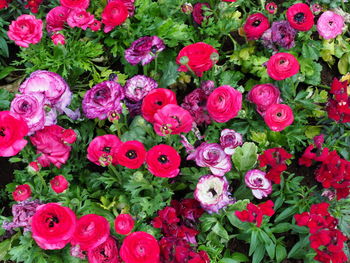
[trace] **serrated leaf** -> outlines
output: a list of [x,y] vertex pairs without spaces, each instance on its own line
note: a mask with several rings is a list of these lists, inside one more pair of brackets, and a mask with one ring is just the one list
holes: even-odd
[[257,147],[254,143],[250,142],[246,142],[240,147],[235,148],[235,152],[232,157],[232,160],[236,168],[240,171],[247,171],[253,168],[255,165],[257,161],[258,156],[257,151]]
[[0,243],[0,261],[4,261],[7,254],[11,246],[11,241],[8,239],[4,240],[4,241]]
[[179,66],[174,62],[173,61],[169,61],[168,64],[165,69],[159,83],[159,87],[165,88],[171,85],[172,84],[176,83],[176,80],[178,76],[178,72],[177,70]]

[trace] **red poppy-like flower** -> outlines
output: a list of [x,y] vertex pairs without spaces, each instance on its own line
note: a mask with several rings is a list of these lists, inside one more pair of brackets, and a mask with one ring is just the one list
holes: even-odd
[[73,9],[74,8],[78,8],[87,9],[90,3],[90,0],[60,0],[60,2],[61,6],[62,6]]
[[106,241],[110,234],[110,226],[108,220],[102,216],[94,214],[88,214],[83,216],[77,221],[77,225],[71,242],[73,246],[74,245],[79,245],[82,250],[88,251],[97,247],[102,244]]
[[247,210],[240,211],[236,211],[235,214],[241,221],[246,222],[256,223],[257,227],[260,227],[262,222],[263,218],[264,215],[271,216],[276,212],[273,210],[274,203],[270,200],[267,201],[267,202],[259,204],[257,206],[252,203],[247,204]]
[[8,157],[16,155],[20,151],[24,148],[27,143],[28,142],[22,138],[27,135],[28,131],[28,127],[25,121],[20,117],[9,111],[2,111],[0,114],[0,157]]
[[255,85],[249,92],[247,96],[247,99],[251,102],[255,104],[256,104],[256,108],[259,113],[263,116],[264,115],[266,110],[270,105],[274,104],[279,103],[282,101],[280,97],[280,92],[278,88],[271,84],[261,84],[259,85]]
[[176,95],[172,90],[162,88],[158,88],[150,91],[143,99],[141,109],[143,118],[149,122],[153,123],[154,121],[154,114],[160,109],[169,104],[177,104]]
[[164,136],[168,134],[174,134],[187,133],[192,129],[193,119],[189,112],[181,107],[177,105],[173,104],[169,104],[158,110],[154,117],[154,121],[153,123],[155,132],[160,136]]
[[8,7],[8,5],[7,0],[0,0],[0,10]]
[[104,243],[95,248],[88,251],[88,257],[89,263],[118,263],[119,261],[119,257],[117,245],[115,240],[111,235]]
[[125,238],[122,245],[120,249],[120,255],[122,259],[125,263],[158,263],[159,259],[160,249],[157,240],[151,235],[145,232],[139,231],[133,233]]
[[271,14],[276,14],[277,12],[277,4],[275,2],[271,2],[267,4],[266,4],[265,8],[267,12],[269,12]]
[[248,39],[249,40],[256,40],[260,38],[263,34],[270,26],[269,21],[267,17],[261,13],[254,13],[249,16],[246,21],[243,28]]
[[264,120],[268,127],[273,131],[274,131],[278,132],[283,130],[287,127],[293,123],[294,119],[293,111],[292,110],[288,105],[282,104],[272,104],[266,111],[264,118]]
[[36,212],[32,218],[32,236],[38,245],[43,249],[62,249],[66,244],[70,242],[73,236],[74,232],[76,228],[76,217],[74,213],[70,208],[62,206],[56,203],[47,203],[37,208]]
[[171,178],[177,176],[179,172],[179,167],[181,162],[181,158],[178,152],[172,147],[164,144],[160,144],[155,146],[148,151],[146,155],[146,161],[148,169],[152,174],[158,177],[164,177]]
[[114,222],[115,226],[115,231],[119,234],[123,235],[127,235],[131,232],[133,228],[135,223],[134,220],[130,214],[121,214],[117,216]]
[[136,141],[128,141],[121,144],[118,149],[117,154],[117,160],[119,164],[126,167],[130,169],[136,169],[140,167],[144,162],[146,154],[146,151],[144,146],[141,142],[134,140]]
[[103,166],[107,166],[111,164],[116,165],[118,164],[117,155],[118,149],[122,142],[120,140],[117,136],[108,134],[107,135],[99,136],[95,137],[90,143],[87,149],[87,158],[92,162],[98,165]]
[[204,20],[208,18],[207,16],[204,16],[203,6],[206,6],[207,8],[211,8],[210,7],[209,3],[197,3],[193,6],[193,10],[192,15],[194,20],[197,24],[201,25],[203,21]]
[[30,186],[28,184],[25,184],[17,186],[15,190],[12,194],[15,201],[23,201],[29,198],[30,197],[32,192]]
[[65,191],[68,188],[69,184],[65,177],[63,175],[59,175],[55,177],[50,181],[51,188],[57,193],[61,193]]
[[238,112],[242,109],[242,94],[229,85],[225,85],[215,89],[210,95],[207,102],[207,109],[210,116],[213,119],[217,122],[222,122],[220,123],[226,122],[233,118],[237,116]]
[[204,71],[207,71],[213,67],[213,65],[217,63],[219,57],[218,52],[215,48],[208,44],[202,42],[198,42],[187,46],[181,49],[176,59],[176,63],[181,65],[177,71],[182,71],[187,72],[189,67],[197,76],[201,77]]
[[307,31],[311,29],[313,27],[314,23],[314,16],[310,8],[307,4],[303,3],[298,3],[289,7],[286,13],[286,16],[288,21],[293,28],[300,31]]
[[104,28],[104,32],[107,33],[114,29],[114,27],[120,25],[127,19],[128,15],[128,10],[126,6],[122,1],[116,0],[117,1],[112,1],[107,4],[102,13],[102,22],[105,26]]
[[275,80],[283,80],[287,78],[291,77],[299,72],[300,66],[298,61],[292,54],[286,53],[284,53],[280,52],[282,53],[277,53],[270,57],[269,61],[267,63],[267,72],[269,76]]

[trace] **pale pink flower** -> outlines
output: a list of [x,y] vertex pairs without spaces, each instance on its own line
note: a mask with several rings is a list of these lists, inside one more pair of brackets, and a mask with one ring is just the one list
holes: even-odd
[[331,11],[325,11],[320,17],[317,22],[317,30],[321,36],[325,39],[332,39],[336,37],[341,34],[344,27],[344,18],[341,16]]

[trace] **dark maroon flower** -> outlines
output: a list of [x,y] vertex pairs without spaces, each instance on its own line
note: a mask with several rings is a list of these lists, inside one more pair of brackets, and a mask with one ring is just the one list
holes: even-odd
[[203,21],[204,20],[208,18],[208,16],[205,16],[204,13],[203,6],[204,6],[210,9],[210,7],[209,3],[197,3],[193,6],[193,10],[192,15],[194,20],[197,24],[201,25]]
[[202,89],[198,88],[197,88],[185,97],[183,102],[180,106],[185,109],[191,114],[194,119],[195,122],[199,125],[204,123],[205,124],[209,124],[211,123],[211,119],[207,113],[206,112],[206,102],[208,97]]

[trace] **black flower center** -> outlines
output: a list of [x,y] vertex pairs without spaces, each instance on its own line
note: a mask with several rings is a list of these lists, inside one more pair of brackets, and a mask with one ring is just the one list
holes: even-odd
[[137,153],[133,150],[130,150],[126,152],[125,156],[130,159],[135,159],[137,157]]
[[153,45],[151,48],[151,52],[154,54],[156,54],[157,50],[158,50],[157,46]]
[[299,24],[303,23],[305,20],[305,14],[301,12],[300,12],[295,15],[294,16],[294,21],[298,23]]
[[260,20],[255,20],[252,24],[252,26],[257,27],[261,24],[262,21]]
[[160,106],[162,105],[162,102],[160,101],[156,101],[155,103]]
[[211,188],[207,191],[212,194],[213,198],[214,197],[218,194],[217,193],[213,188]]
[[1,128],[0,131],[0,136],[5,137],[5,132],[4,134],[5,129],[3,128]]
[[160,155],[158,159],[159,162],[163,164],[167,163],[169,161],[166,155]]
[[49,224],[47,225],[51,228],[54,227],[55,224],[59,223],[59,218],[58,220],[57,216],[53,216],[47,219],[47,220]]
[[110,153],[111,149],[111,147],[104,147],[103,150],[104,152],[109,153]]
[[282,115],[282,113],[278,112],[276,115],[279,117],[283,116]]

